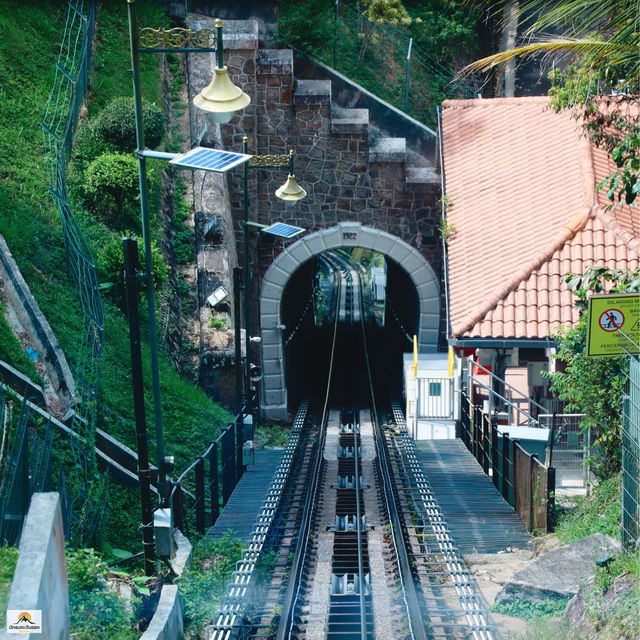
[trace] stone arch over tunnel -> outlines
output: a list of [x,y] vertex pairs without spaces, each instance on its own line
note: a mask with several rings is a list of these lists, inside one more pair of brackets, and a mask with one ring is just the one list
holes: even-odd
[[327,250],[342,247],[361,247],[381,253],[397,262],[409,276],[416,290],[419,302],[418,343],[420,353],[436,352],[438,347],[440,316],[440,290],[437,278],[431,266],[417,250],[399,238],[388,233],[353,222],[343,222],[331,228],[311,233],[288,247],[278,256],[267,270],[261,286],[260,303],[262,364],[264,372],[262,406],[265,417],[275,420],[286,420],[288,416],[287,394],[284,364],[283,332],[278,327],[282,325],[281,312],[282,297],[288,280],[299,267],[313,257]]

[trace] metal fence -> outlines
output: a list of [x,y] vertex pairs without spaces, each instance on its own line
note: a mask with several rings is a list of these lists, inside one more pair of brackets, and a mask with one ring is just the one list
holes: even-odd
[[[78,328],[79,344],[77,361],[72,363],[77,392],[79,396],[73,428],[84,437],[80,442],[86,444],[82,451],[76,452],[76,464],[82,467],[88,462],[93,469],[93,446],[96,418],[96,403],[99,371],[98,364],[104,332],[104,316],[93,257],[79,225],[72,214],[67,191],[66,170],[73,139],[88,82],[92,58],[92,47],[97,11],[97,0],[80,0],[68,3],[65,29],[55,70],[55,76],[42,123],[43,139],[49,178],[49,191],[60,213],[68,265],[79,295],[84,318],[83,326]],[[85,477],[91,474],[92,469],[84,469]]]
[[417,46],[404,28],[387,22],[381,23],[370,20],[363,14],[358,4],[337,1],[334,15],[333,40],[323,41],[322,45],[304,52],[310,55],[335,69],[382,99],[434,129],[437,124],[437,108],[446,98],[477,98],[480,86],[474,81],[456,79],[454,73]]
[[588,462],[593,442],[591,430],[584,431],[580,426],[585,414],[569,413],[559,414],[538,414],[539,426],[550,429],[546,464],[555,466],[556,472],[556,489],[587,488],[592,480],[592,474]]
[[622,445],[622,542],[625,547],[631,549],[640,547],[640,362],[636,356],[630,356],[630,362],[626,393],[623,400]]
[[[64,475],[61,460],[54,474],[52,450],[56,449],[58,433],[55,420],[49,414],[46,418],[34,411],[28,398],[18,395],[0,382],[0,424],[2,433],[0,451],[0,546],[5,544],[18,546],[24,522],[33,493],[56,490],[60,493],[65,540],[73,547],[84,546],[92,541],[103,520],[107,487],[107,480],[95,483],[90,494],[76,482],[69,488],[69,479]],[[78,451],[84,448],[83,443],[77,442]],[[75,433],[72,439],[82,440]],[[58,478],[54,486],[54,476]]]
[[243,418],[241,413],[221,434],[173,483],[169,499],[174,526],[188,537],[194,531],[204,535],[208,526],[213,526],[220,515],[220,511],[227,503],[234,489],[244,472],[243,449]]
[[517,439],[511,438],[506,430],[501,434],[498,433],[496,420],[491,418],[481,407],[472,403],[466,389],[461,390],[461,404],[460,419],[457,424],[457,434],[482,467],[485,473],[490,476],[495,487],[501,492],[503,497],[518,513],[530,532],[547,532],[553,528],[552,516],[554,507],[555,477],[555,469],[542,463],[535,454],[531,454],[524,450]]

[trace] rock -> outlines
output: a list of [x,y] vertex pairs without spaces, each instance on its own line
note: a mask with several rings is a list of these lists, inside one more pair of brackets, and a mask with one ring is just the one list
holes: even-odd
[[[592,584],[588,584],[582,587],[569,603],[565,612],[565,621],[567,625],[577,636],[596,640],[600,638],[618,637],[631,639],[640,637],[640,619],[637,614],[637,608],[640,597],[640,583],[628,573],[623,573],[615,578],[610,587],[603,596],[598,596],[594,593]],[[615,626],[615,630],[608,627]]]
[[545,553],[517,570],[506,583],[496,598],[495,603],[516,600],[524,600],[544,602],[554,598],[568,598],[577,594],[581,586],[585,585],[594,572],[596,560],[619,551],[622,545],[616,540],[602,534],[594,534],[588,537]]

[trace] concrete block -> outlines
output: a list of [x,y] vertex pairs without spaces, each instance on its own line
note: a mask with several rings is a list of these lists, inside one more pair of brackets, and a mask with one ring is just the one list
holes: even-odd
[[7,610],[23,610],[38,609],[42,610],[42,633],[29,633],[30,640],[68,640],[70,627],[67,574],[64,552],[64,536],[59,497],[57,492],[34,494],[25,521],[19,548],[19,555],[12,583]]
[[402,163],[406,161],[406,138],[400,138],[382,137],[371,143],[369,150],[369,162],[374,163]]
[[367,134],[369,125],[369,109],[347,109],[338,107],[333,105],[331,115],[331,133],[336,134]]
[[331,101],[331,81],[327,80],[297,80],[292,102],[296,105],[330,105]]
[[263,371],[266,376],[279,376],[283,373],[282,368],[282,361],[277,359],[272,359],[263,361]]
[[256,61],[257,65],[257,73],[265,75],[286,75],[293,74],[293,51],[289,49],[275,50],[264,50],[262,49],[257,51]]
[[256,50],[258,46],[258,36],[259,32],[257,20],[253,19],[248,20],[227,20],[223,21],[223,42],[225,50]]
[[439,187],[441,182],[441,176],[434,167],[408,167],[406,170],[406,182],[407,186],[420,185],[435,185]]
[[183,624],[182,606],[177,585],[163,585],[161,592],[160,597],[156,611],[147,628],[140,640],[178,640],[183,634],[184,629]]

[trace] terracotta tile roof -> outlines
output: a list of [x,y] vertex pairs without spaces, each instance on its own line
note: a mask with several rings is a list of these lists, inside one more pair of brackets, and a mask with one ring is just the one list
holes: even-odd
[[452,336],[458,337],[547,338],[558,325],[576,321],[572,296],[561,280],[567,272],[582,273],[588,265],[606,263],[619,268],[637,266],[640,252],[640,209],[623,206],[607,213],[602,209],[608,201],[603,193],[596,195],[595,185],[612,171],[606,152],[595,149],[582,134],[580,124],[567,112],[557,113],[547,107],[548,97],[444,101],[442,117],[444,168],[449,221],[456,229],[448,244],[449,290]]

